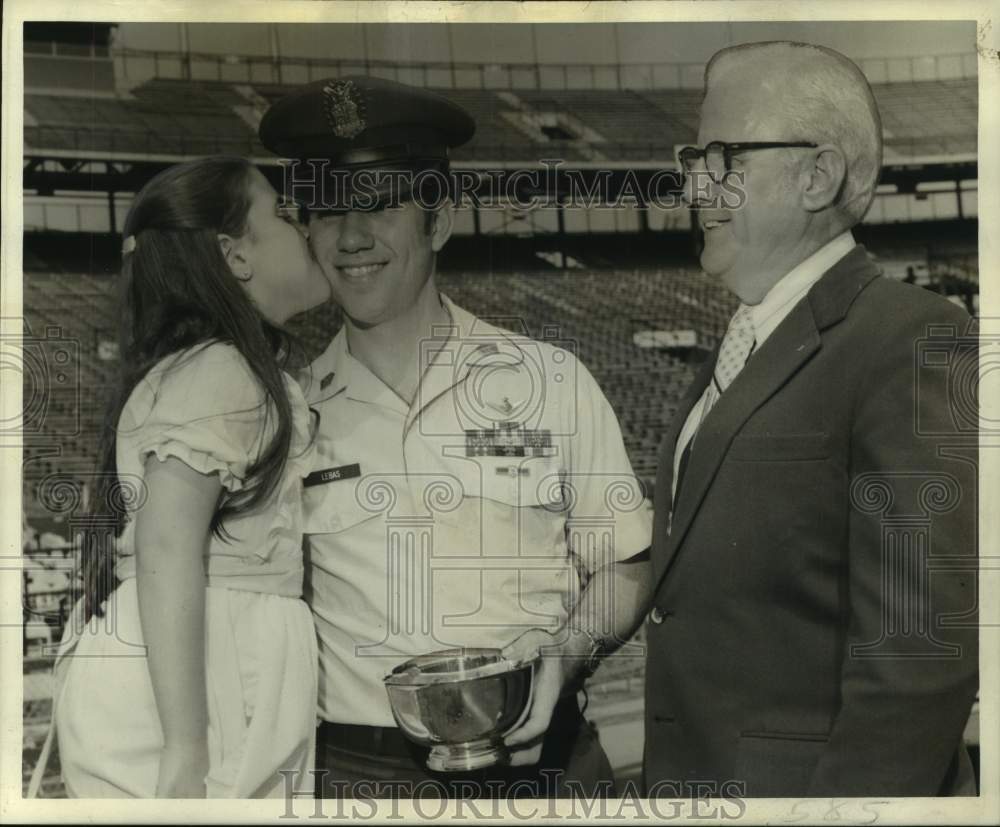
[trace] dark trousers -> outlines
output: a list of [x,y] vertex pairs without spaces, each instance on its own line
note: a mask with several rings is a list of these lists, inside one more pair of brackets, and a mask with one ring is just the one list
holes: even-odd
[[427,749],[412,743],[396,728],[323,723],[317,731],[316,766],[316,795],[326,799],[345,798],[446,798],[451,799],[508,798],[612,797],[616,794],[611,766],[600,744],[595,728],[584,719],[574,695],[559,701],[544,740],[540,762],[536,765],[512,767],[498,766],[467,772],[435,772],[426,767]]

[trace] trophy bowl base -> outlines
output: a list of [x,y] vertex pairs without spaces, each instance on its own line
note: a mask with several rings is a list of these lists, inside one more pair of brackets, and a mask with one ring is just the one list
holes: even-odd
[[457,744],[438,744],[432,747],[427,759],[428,768],[435,771],[470,771],[509,762],[509,755],[505,746],[497,740],[486,738]]

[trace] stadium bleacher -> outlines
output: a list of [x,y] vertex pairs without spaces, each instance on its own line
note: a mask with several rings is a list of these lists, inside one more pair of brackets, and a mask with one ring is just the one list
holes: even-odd
[[978,106],[978,83],[972,79],[892,83],[872,86],[882,120],[887,153],[893,150],[905,155],[931,155],[975,153],[977,148]]
[[[601,158],[636,161],[671,160],[674,146],[695,141],[700,92],[684,89],[632,90],[528,90],[440,89],[473,114],[479,124],[473,141],[455,151],[455,160],[499,161],[536,160],[547,152],[571,162]],[[267,151],[258,143],[253,120],[240,113],[252,108],[247,95],[237,91],[238,84],[213,81],[184,81],[156,78],[110,97],[91,98],[28,90],[25,96],[25,149],[89,150],[187,155],[223,152],[267,156]],[[874,85],[874,90],[883,117],[887,149],[902,155],[929,155],[975,153],[977,129],[977,83],[974,78]],[[548,137],[542,130],[517,127],[519,118],[558,113],[590,129],[586,135],[563,137]],[[267,103],[286,93],[291,87],[273,84],[243,85]]]

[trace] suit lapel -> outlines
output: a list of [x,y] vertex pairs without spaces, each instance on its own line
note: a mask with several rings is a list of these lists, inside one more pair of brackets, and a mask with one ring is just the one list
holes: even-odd
[[[719,350],[718,346],[709,355],[698,371],[692,383],[674,414],[660,447],[658,458],[658,474],[654,497],[654,543],[659,544],[661,538],[666,538],[669,527],[671,508],[674,457],[679,436],[688,417],[710,381]],[[652,558],[654,581],[658,580],[665,568],[664,555],[654,553]]]
[[[654,555],[654,573],[658,587],[678,550],[734,438],[751,415],[786,383],[822,345],[819,331],[843,319],[855,298],[880,271],[868,260],[864,248],[858,245],[826,273],[772,333],[717,402],[703,423],[691,451],[680,498],[674,506],[668,537],[664,510],[669,514],[672,478],[672,453],[660,455],[660,468],[671,468],[658,479],[666,481],[666,491],[661,493],[659,481],[655,498],[658,506],[656,543],[664,552]],[[679,415],[675,434],[672,422],[673,445],[684,421]],[[700,395],[699,391],[686,407],[688,411]],[[715,363],[709,362],[709,377]],[[708,383],[704,377],[701,389]]]
[[718,400],[701,426],[691,450],[681,495],[674,508],[666,566],[679,546],[734,437],[754,411],[782,386],[821,345],[808,303],[800,303],[773,333]]

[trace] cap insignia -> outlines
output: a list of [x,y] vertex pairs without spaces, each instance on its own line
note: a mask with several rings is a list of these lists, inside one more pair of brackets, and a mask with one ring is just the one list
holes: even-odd
[[323,88],[324,106],[327,119],[334,134],[339,138],[352,139],[362,132],[367,126],[362,109],[363,105],[358,89],[352,81],[338,81],[326,84]]

